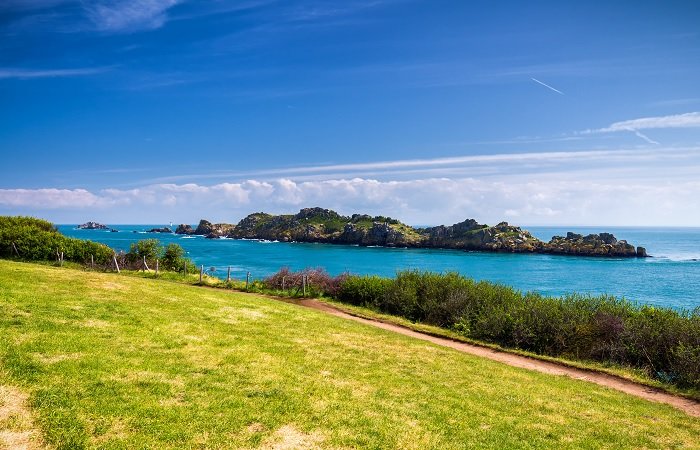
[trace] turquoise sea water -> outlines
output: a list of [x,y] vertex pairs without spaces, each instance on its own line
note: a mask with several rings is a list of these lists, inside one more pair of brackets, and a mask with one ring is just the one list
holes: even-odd
[[597,294],[606,293],[627,298],[638,302],[684,309],[700,308],[700,228],[649,228],[571,227],[563,228],[527,227],[536,237],[547,241],[555,234],[564,235],[568,230],[585,234],[606,231],[635,245],[644,246],[653,258],[640,259],[575,257],[548,255],[487,253],[441,250],[362,247],[322,244],[288,243],[225,239],[212,240],[201,237],[144,233],[147,229],[165,226],[161,225],[125,225],[115,226],[119,233],[100,230],[77,230],[74,225],[60,225],[58,230],[69,236],[101,242],[119,250],[127,250],[133,241],[148,238],[159,238],[164,244],[175,242],[181,245],[196,264],[216,269],[215,275],[225,276],[228,265],[232,267],[232,275],[242,279],[249,270],[253,278],[262,278],[286,266],[294,270],[310,267],[322,267],[332,274],[345,272],[391,276],[401,269],[419,269],[439,272],[456,271],[473,278],[503,283],[525,291],[536,291],[546,295],[560,295],[572,292]]

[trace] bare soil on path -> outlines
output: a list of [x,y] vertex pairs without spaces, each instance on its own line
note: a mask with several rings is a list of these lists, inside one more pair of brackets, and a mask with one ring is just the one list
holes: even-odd
[[304,299],[292,303],[365,324],[422,340],[470,354],[494,360],[512,366],[553,375],[566,376],[576,379],[590,382],[648,400],[667,404],[679,409],[692,416],[700,417],[700,402],[637,383],[620,377],[591,370],[586,370],[497,350],[476,345],[418,332],[399,325],[359,317],[340,310],[326,303],[313,299]]

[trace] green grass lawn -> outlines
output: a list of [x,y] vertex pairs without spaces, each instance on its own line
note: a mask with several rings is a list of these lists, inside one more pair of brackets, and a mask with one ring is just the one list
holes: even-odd
[[668,406],[645,401],[584,382],[526,371],[263,297],[155,280],[4,261],[0,261],[0,385],[17,387],[29,395],[29,404],[47,443],[56,447],[147,448],[240,447],[397,448],[622,448],[700,448],[700,421]]

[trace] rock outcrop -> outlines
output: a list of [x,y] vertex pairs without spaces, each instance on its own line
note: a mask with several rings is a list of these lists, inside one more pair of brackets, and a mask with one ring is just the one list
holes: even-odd
[[193,229],[191,225],[185,224],[179,224],[175,231],[175,234],[181,234],[190,235],[195,234],[195,230]]
[[[609,233],[591,234],[584,236],[580,234],[569,232],[566,237],[559,236],[555,236],[544,246],[544,252],[556,254],[567,254],[593,256],[618,256],[629,257],[638,256],[635,247],[624,240],[618,241],[615,236]],[[643,255],[646,256],[645,250]]]
[[447,248],[483,251],[481,250],[511,252],[534,252],[540,250],[543,244],[540,240],[534,237],[527,231],[515,226],[511,226],[506,222],[502,222],[492,227],[481,224],[472,219],[468,219],[462,222],[449,226],[441,226],[424,229],[423,231],[427,236],[426,247],[437,248]]
[[206,220],[202,219],[194,230],[191,225],[181,224],[176,228],[175,232],[176,234],[195,235],[201,235],[210,238],[216,238],[223,237],[231,233],[235,226],[231,224],[222,223],[214,224]]
[[611,257],[647,257],[644,247],[635,247],[609,233],[583,235],[569,232],[565,237],[555,236],[548,242],[544,242],[535,237],[528,231],[504,222],[491,226],[479,223],[472,218],[452,225],[423,228],[414,228],[389,217],[358,214],[343,216],[334,211],[321,208],[305,208],[293,215],[273,215],[262,212],[250,214],[235,226],[224,224],[213,224],[203,219],[195,231],[188,226],[181,226],[175,231],[184,234],[201,234],[213,238],[225,235],[231,238],[305,242],[313,242],[371,246],[455,249],[471,251],[554,254]]
[[287,242],[291,241],[304,242],[318,242],[327,243],[387,246],[415,246],[421,239],[416,230],[390,218],[381,216],[355,215],[351,217],[342,216],[334,211],[320,208],[306,208],[294,215],[278,215],[274,216],[266,213],[255,213],[248,216],[239,222],[229,236],[236,238],[276,240]]
[[85,223],[77,226],[78,229],[94,229],[107,230],[110,228],[106,225],[91,221],[89,221]]
[[165,227],[161,228],[153,228],[147,231],[150,233],[173,233],[172,229],[171,229],[168,227]]

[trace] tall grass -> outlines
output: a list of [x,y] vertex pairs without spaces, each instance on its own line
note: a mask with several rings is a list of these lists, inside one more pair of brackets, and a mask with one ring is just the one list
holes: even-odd
[[643,369],[653,378],[682,387],[700,388],[700,308],[690,312],[637,304],[608,295],[594,296],[574,294],[561,297],[548,297],[529,292],[525,293],[504,285],[470,279],[455,273],[441,274],[417,271],[405,271],[390,279],[373,276],[348,276],[341,284],[336,298],[342,302],[371,308],[380,312],[400,316],[410,320],[455,330],[466,337],[550,356],[623,365]]

